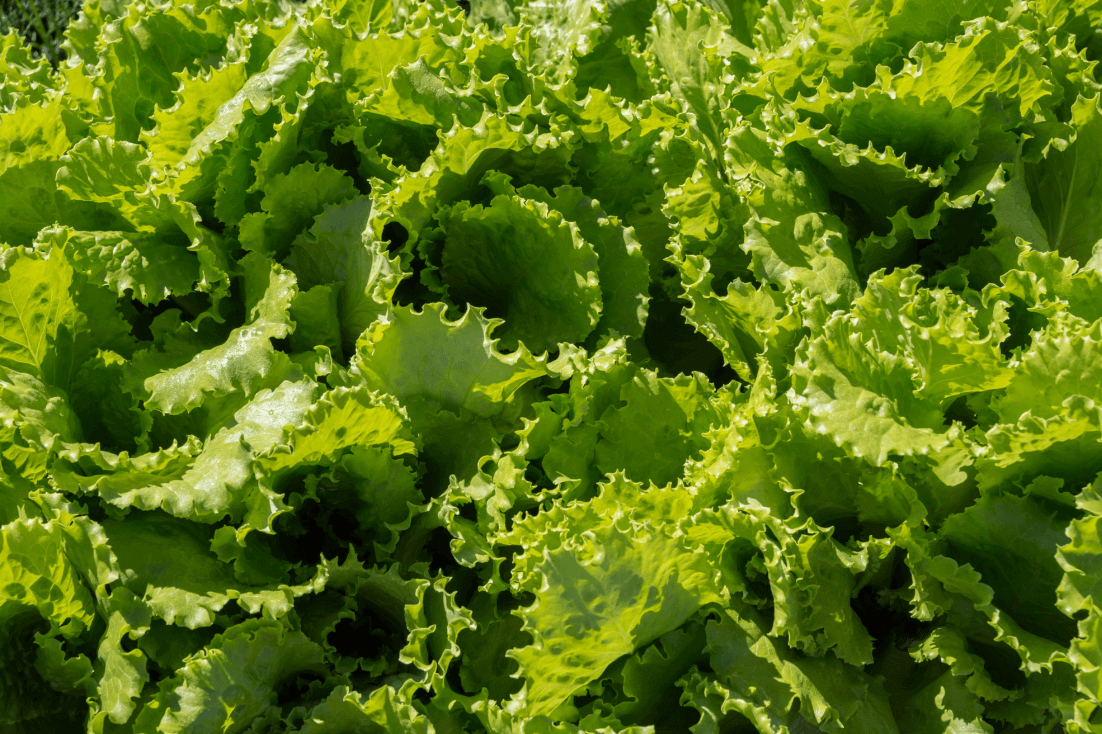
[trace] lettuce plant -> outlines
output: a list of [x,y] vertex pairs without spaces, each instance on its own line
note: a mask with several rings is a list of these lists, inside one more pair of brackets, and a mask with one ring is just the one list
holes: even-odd
[[1102,4],[1094,0],[471,0],[461,8],[435,0],[88,0],[66,33],[63,61],[54,69],[12,33],[0,39],[0,731],[98,734],[613,733],[1083,734],[1102,731],[1102,92]]

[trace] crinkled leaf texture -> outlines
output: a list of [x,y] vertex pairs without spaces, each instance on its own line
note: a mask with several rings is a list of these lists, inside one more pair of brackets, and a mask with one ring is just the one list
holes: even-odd
[[0,732],[184,734],[804,734],[1092,734],[1102,730],[1102,186],[1102,3],[1098,0],[307,0],[85,0],[67,30],[59,63],[38,58],[16,32],[0,37]]

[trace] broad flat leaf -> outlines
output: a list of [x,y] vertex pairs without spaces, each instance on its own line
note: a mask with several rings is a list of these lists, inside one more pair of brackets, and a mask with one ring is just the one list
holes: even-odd
[[566,3],[545,5],[536,3],[524,5],[519,15],[530,28],[536,48],[533,57],[533,65],[548,75],[553,83],[562,84],[569,79],[574,68],[576,56],[584,56],[595,44],[601,33],[605,12],[605,4],[594,0],[571,0]]
[[943,416],[938,406],[918,395],[914,372],[907,363],[906,355],[880,352],[871,344],[861,343],[859,335],[860,327],[843,312],[837,312],[826,324],[823,335],[807,339],[796,349],[796,360],[792,367],[793,383],[790,399],[798,412],[808,420],[813,430],[826,434],[853,455],[881,466],[891,455],[925,454],[948,445]]
[[794,345],[799,325],[794,315],[785,302],[782,294],[766,287],[755,289],[751,284],[739,279],[730,282],[723,297],[714,292],[713,284],[715,276],[710,270],[711,264],[701,256],[690,255],[683,260],[675,260],[674,264],[680,274],[686,300],[692,305],[683,309],[686,320],[720,349],[726,362],[744,379],[752,379],[760,359],[770,357],[762,352],[773,352],[774,360],[778,359]]
[[0,177],[9,170],[44,160],[59,158],[70,145],[60,113],[62,106],[60,99],[43,105],[33,104],[19,107],[0,116]]
[[[409,230],[412,237],[418,237],[424,228],[431,226],[438,208],[451,205],[463,197],[492,168],[513,175],[518,184],[536,181],[542,184],[550,182],[566,183],[566,168],[574,149],[573,135],[542,132],[530,125],[513,125],[505,118],[487,111],[474,127],[456,126],[445,134],[437,147],[416,173],[404,177],[382,196],[379,208]],[[381,239],[382,221],[375,223],[377,239]]]
[[260,115],[267,111],[278,101],[284,102],[309,88],[320,50],[312,48],[302,27],[296,24],[283,36],[272,50],[264,69],[252,74],[232,97],[220,106],[215,117],[195,136],[186,152],[176,165],[179,174],[172,180],[175,190],[188,192],[189,197],[214,192],[219,170],[212,170],[210,164],[204,165],[221,143],[235,138],[254,115]]
[[0,339],[3,346],[3,355],[0,359],[4,365],[52,382],[56,378],[54,368],[59,342],[72,338],[76,307],[71,294],[74,275],[72,267],[59,251],[43,253],[23,248],[9,248],[0,255]]
[[598,258],[592,245],[583,239],[576,225],[543,203],[499,195],[486,208],[460,203],[449,211],[442,223],[447,233],[442,256],[441,275],[452,301],[486,307],[489,313],[505,320],[498,332],[504,346],[514,350],[520,343],[538,353],[554,349],[559,342],[583,342],[599,321],[602,305],[598,274]]
[[224,35],[229,31],[225,18],[218,11],[197,12],[195,8],[174,8],[155,14],[141,14],[130,8],[121,11],[115,31],[97,50],[104,77],[100,82],[105,114],[114,117],[114,139],[136,143],[140,130],[147,126],[155,105],[170,107],[177,81],[173,74],[195,67],[197,60],[220,55],[225,49]]
[[147,668],[146,656],[142,651],[134,649],[126,650],[123,645],[123,639],[135,640],[139,638],[147,631],[151,621],[150,607],[126,588],[114,590],[107,601],[108,617],[107,630],[99,646],[96,670],[98,689],[103,711],[115,725],[125,723],[130,717],[136,707],[135,698],[139,697],[144,686],[150,678]]
[[505,401],[523,384],[547,373],[542,360],[535,359],[525,346],[508,355],[499,352],[490,334],[496,322],[485,319],[478,309],[470,309],[456,322],[446,321],[444,304],[428,304],[420,314],[408,307],[396,307],[360,338],[352,369],[370,388],[388,392],[403,401],[419,397],[430,399],[455,412],[464,409],[486,418],[503,411]]
[[648,50],[654,55],[672,90],[686,101],[695,117],[696,126],[709,142],[712,155],[719,160],[726,135],[727,124],[722,114],[724,106],[723,91],[732,70],[741,61],[743,67],[755,57],[754,52],[727,34],[722,19],[705,6],[673,1],[659,0],[648,35]]
[[1099,109],[1099,97],[1089,99],[1079,98],[1072,107],[1072,124],[1076,131],[1076,140],[1064,150],[1051,150],[1046,159],[1035,164],[1026,164],[1026,178],[1030,196],[1048,238],[1049,248],[1083,264],[1089,260],[1097,243],[1102,239],[1102,205],[1096,192],[1097,178],[1094,174],[1100,162],[1098,141],[1102,140],[1102,113]]
[[1011,379],[1005,359],[999,351],[999,344],[1006,336],[1005,307],[997,303],[980,311],[945,289],[920,289],[921,279],[914,269],[899,269],[886,276],[873,275],[863,296],[855,302],[853,312],[863,339],[870,338],[874,347],[887,353],[898,352],[905,354],[918,379],[916,394],[936,402],[943,402],[960,394],[998,389],[1007,385]]
[[1031,120],[1044,108],[1052,104],[1056,86],[1051,73],[1044,65],[1039,49],[1027,34],[1021,34],[1009,24],[1002,27],[988,19],[980,19],[953,42],[944,44],[921,44],[915,47],[913,57],[899,74],[891,78],[886,88],[900,97],[909,96],[927,105],[938,99],[947,100],[952,107],[978,110],[993,96],[1003,103],[1013,119]]
[[764,283],[775,283],[787,290],[807,291],[809,295],[820,295],[829,302],[839,299],[844,305],[857,296],[858,288],[850,244],[843,224],[829,208],[827,192],[812,171],[790,168],[770,150],[763,134],[744,124],[734,130],[728,141],[726,159],[728,169],[735,175],[749,176],[761,183],[746,199],[753,216],[746,225],[744,249],[751,254],[754,275]]
[[938,627],[921,644],[911,649],[911,657],[917,660],[928,660],[939,659],[950,666],[953,675],[965,678],[964,685],[970,692],[981,698],[992,701],[1003,700],[1017,696],[1014,692],[1003,688],[994,682],[986,669],[984,659],[970,651],[970,647],[964,634],[954,627]]
[[94,619],[94,597],[80,577],[81,572],[66,553],[66,547],[72,542],[61,522],[21,519],[0,527],[0,557],[4,558],[0,603],[0,620],[6,621],[28,607],[35,609],[53,628],[70,637],[91,626]]
[[965,511],[949,518],[942,527],[941,535],[948,543],[950,554],[961,563],[968,563],[979,572],[983,583],[994,590],[993,603],[1026,629],[1064,644],[1071,636],[1076,625],[1056,608],[1056,592],[1062,573],[1055,556],[1057,548],[1066,538],[1067,519],[1053,514],[1037,500],[1006,495],[1001,497],[983,497]]
[[1044,331],[1036,333],[1030,348],[1021,355],[1005,393],[993,404],[1002,422],[1012,423],[1027,413],[1045,419],[1064,414],[1064,402],[1075,395],[1102,402],[1102,393],[1099,389],[1101,376],[1095,374],[1102,345],[1102,323],[1091,324],[1067,314],[1061,314],[1052,320]]
[[296,294],[290,305],[289,316],[295,324],[295,329],[290,338],[292,352],[312,352],[316,347],[328,349],[331,356],[339,360],[343,357],[338,311],[338,300],[341,284],[334,285],[318,285]]
[[79,232],[65,230],[57,235],[61,238],[75,268],[91,281],[101,283],[114,291],[120,298],[129,294],[144,304],[158,303],[171,295],[185,295],[191,292],[202,276],[200,263],[195,254],[184,247],[166,242],[154,234],[137,232]]

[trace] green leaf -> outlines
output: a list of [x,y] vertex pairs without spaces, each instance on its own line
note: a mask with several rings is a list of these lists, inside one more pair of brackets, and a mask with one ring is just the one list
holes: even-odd
[[277,687],[300,672],[320,673],[324,671],[322,649],[299,632],[289,629],[279,622],[267,619],[254,619],[234,626],[214,638],[210,645],[188,660],[175,676],[159,683],[157,695],[143,706],[134,723],[134,731],[142,734],[215,733],[245,727],[269,706],[277,703]]
[[944,44],[920,44],[913,49],[912,59],[886,86],[899,97],[910,96],[925,105],[939,99],[947,100],[952,106],[979,111],[993,96],[1002,104],[1012,120],[1034,121],[1054,100],[1056,89],[1051,73],[1044,65],[1040,49],[1029,33],[1020,33],[1011,24],[1000,25],[987,18],[980,18],[964,28],[964,33],[952,42]]
[[749,213],[735,189],[722,180],[717,169],[703,161],[698,162],[691,176],[677,188],[667,189],[663,212],[676,226],[676,243],[686,255],[701,255],[707,258],[712,272],[722,279],[744,276],[749,269],[749,257],[742,249],[744,239],[743,226]]
[[336,169],[326,165],[302,163],[285,173],[273,176],[262,188],[264,195],[261,205],[263,211],[246,215],[240,222],[240,241],[245,249],[279,259],[286,255],[295,239],[328,205],[339,204],[352,198],[356,191],[353,180]]
[[108,202],[119,201],[122,207],[132,202],[122,201],[127,194],[133,195],[146,192],[152,180],[152,173],[148,164],[151,156],[142,146],[106,137],[82,139],[61,157],[65,165],[58,173],[59,185],[74,197],[85,201]]
[[1102,592],[1099,588],[1099,565],[1102,560],[1102,502],[1097,481],[1092,486],[1086,487],[1076,499],[1076,506],[1083,513],[1082,517],[1072,520],[1067,530],[1068,543],[1057,550],[1056,559],[1064,573],[1057,591],[1058,598],[1057,605],[1065,615],[1081,617],[1077,624],[1077,637],[1071,643],[1069,659],[1076,668],[1078,691],[1096,706],[1102,703],[1102,678],[1099,673],[1102,656],[1099,600],[1102,599]]
[[338,300],[341,284],[332,285],[318,285],[296,294],[290,305],[289,312],[290,319],[295,323],[295,329],[290,338],[292,352],[305,352],[313,350],[317,346],[324,347],[339,360],[343,356],[341,343],[340,324],[338,316]]
[[781,727],[818,726],[827,732],[852,728],[857,731],[899,732],[886,697],[875,680],[859,669],[831,658],[801,656],[766,634],[763,621],[755,611],[740,605],[736,610],[726,610],[717,621],[711,619],[706,626],[711,667],[722,686],[715,691],[726,698],[721,709],[738,711],[762,731],[784,731]]
[[850,335],[858,331],[842,311],[826,322],[824,335],[804,341],[796,350],[796,360],[792,367],[793,404],[799,415],[809,421],[813,430],[828,435],[851,455],[881,466],[892,455],[924,454],[948,445],[942,414],[938,407],[916,395],[914,374],[904,360],[904,356],[875,351]]
[[34,482],[45,479],[47,466],[64,442],[76,440],[80,435],[80,426],[72,412],[63,392],[27,374],[0,368],[0,410],[5,425],[3,455],[6,462],[5,471]]
[[1009,269],[1003,274],[1000,288],[1008,294],[1018,297],[1034,311],[1050,314],[1058,310],[1064,310],[1088,323],[1092,323],[1102,316],[1097,295],[1102,289],[1102,274],[1092,268],[1081,268],[1072,258],[1063,258],[1057,253],[1042,253],[1028,250],[1023,247],[1014,252],[1019,269]]
[[562,214],[565,220],[576,225],[583,240],[591,245],[598,258],[601,294],[601,310],[599,320],[589,337],[612,335],[637,337],[642,335],[650,297],[648,293],[648,265],[632,229],[621,225],[617,217],[609,217],[594,200],[585,196],[581,189],[571,186],[556,187],[550,196],[542,187],[527,185],[516,192],[525,199],[537,201]]
[[618,720],[642,723],[661,719],[669,713],[664,708],[674,709],[680,697],[674,686],[692,664],[701,658],[706,639],[703,624],[690,623],[659,638],[655,643],[628,659],[622,670],[624,701],[615,707],[615,713]]
[[713,392],[712,386],[702,374],[659,379],[654,372],[642,371],[623,387],[619,397],[624,406],[610,408],[600,417],[605,426],[600,429],[601,437],[595,448],[596,465],[604,475],[620,470],[636,481],[649,481],[658,486],[677,481],[682,475],[685,462],[706,446],[700,435],[716,422],[718,417],[710,402]]
[[924,3],[913,0],[893,3],[892,12],[887,20],[888,36],[906,52],[919,42],[947,41],[960,35],[963,24],[972,19],[988,16],[1002,21],[1009,5],[1001,0],[944,0],[934,3]]
[[316,583],[295,586],[279,583],[251,586],[236,581],[233,567],[219,560],[211,550],[212,533],[208,527],[157,512],[132,513],[123,520],[106,520],[104,527],[110,547],[117,557],[123,585],[141,598],[152,614],[168,623],[192,629],[209,626],[215,622],[215,615],[233,599],[252,613],[264,612],[269,617],[280,617],[288,613],[295,597],[319,590]]
[[833,92],[824,81],[809,102],[802,97],[792,106],[805,120],[795,121],[787,140],[800,144],[830,173],[823,181],[828,187],[854,199],[873,220],[894,215],[908,203],[932,195],[931,189],[942,185],[959,171],[962,160],[972,159],[979,131],[979,116],[967,108],[956,107],[946,98],[922,99],[890,89],[858,89],[848,94]]
[[158,167],[172,167],[187,154],[193,141],[203,129],[215,119],[221,105],[232,99],[247,79],[246,60],[242,59],[238,61],[200,70],[196,74],[181,73],[180,86],[175,91],[175,103],[166,108],[157,107],[152,116],[153,130],[142,130],[140,138],[152,155],[151,165]]
[[1043,332],[1036,333],[1029,349],[1021,354],[1005,394],[997,398],[992,407],[999,413],[1000,422],[1010,423],[1028,413],[1038,418],[1047,419],[1063,414],[1065,401],[1076,395],[1102,402],[1102,392],[1098,388],[1100,378],[1094,374],[1102,346],[1102,323],[1096,321],[1092,324],[1066,314],[1060,314],[1051,320]]
[[10,248],[0,253],[0,338],[3,344],[2,365],[30,374],[52,383],[57,381],[58,353],[66,340],[73,338],[77,308],[71,293],[74,275],[72,268],[59,251],[43,253],[23,248]]
[[41,105],[35,104],[18,107],[1,116],[3,131],[0,135],[0,176],[10,170],[40,161],[59,158],[70,146],[61,114],[61,100],[55,100],[50,103]]
[[260,461],[261,471],[277,471],[301,465],[328,463],[346,448],[389,444],[395,454],[412,453],[415,447],[409,436],[402,411],[393,398],[371,394],[360,385],[350,389],[339,387],[325,393],[302,417],[300,423],[285,431],[285,435]]
[[559,342],[582,343],[598,323],[602,307],[597,257],[592,245],[585,241],[576,227],[555,210],[543,204],[514,197],[498,196],[486,207],[457,204],[441,219],[447,234],[442,257],[441,276],[453,301],[486,307],[490,314],[505,319],[499,334],[506,348],[514,349],[522,343],[538,353],[554,349]]
[[[969,564],[961,564],[952,558],[938,553],[940,547],[922,530],[904,525],[888,531],[892,539],[906,551],[905,561],[912,574],[911,587],[915,592],[911,601],[917,618],[929,620],[938,614],[946,614],[948,623],[958,627],[971,639],[983,644],[1005,644],[1020,660],[1021,670],[1029,676],[1062,670],[1061,664],[1068,661],[1066,646],[1050,637],[1060,636],[1059,631],[1047,631],[1048,637],[1032,632],[1018,624],[1009,614],[995,605],[995,591],[981,580],[981,575]],[[1019,519],[1028,524],[1047,522],[1027,515]]]
[[428,720],[389,686],[379,687],[366,696],[341,685],[335,689],[326,700],[316,706],[307,713],[303,724],[295,730],[300,734],[338,734],[351,731],[362,732],[368,734],[427,734],[433,730]]
[[9,620],[29,607],[37,610],[41,617],[49,622],[51,629],[58,630],[67,637],[73,637],[91,626],[94,620],[94,599],[80,575],[81,571],[70,559],[66,552],[75,541],[61,522],[24,518],[0,527],[0,557],[5,562],[1,565],[0,620]]
[[806,340],[798,349],[793,371],[794,406],[818,429],[860,457],[880,466],[891,455],[925,454],[948,445],[943,408],[951,397],[970,392],[997,389],[1007,384],[1012,376],[997,345],[1005,338],[1005,306],[996,302],[980,311],[946,290],[917,290],[919,279],[911,270],[896,270],[890,275],[873,274],[865,294],[854,305],[852,316],[837,311],[826,320],[822,335]]
[[909,698],[900,708],[900,716],[908,722],[908,731],[939,733],[953,731],[971,731],[992,734],[995,730],[983,717],[984,707],[975,695],[965,687],[964,683],[951,672],[947,671]]
[[[222,172],[217,155],[224,143],[241,140],[240,136],[260,116],[276,105],[292,100],[310,88],[321,50],[312,47],[306,33],[299,24],[294,24],[271,51],[264,69],[251,74],[236,94],[220,106],[215,117],[195,136],[186,152],[176,165],[177,173],[173,180],[174,190],[186,193],[188,199],[198,199],[214,193],[218,176]],[[170,107],[172,102],[166,102],[162,107]]]
[[476,629],[463,631],[457,641],[463,653],[460,663],[460,678],[464,690],[480,692],[485,690],[493,700],[499,700],[507,698],[521,687],[522,683],[514,677],[518,667],[517,662],[505,656],[509,649],[523,647],[531,642],[531,637],[522,632],[523,620],[519,617],[506,612],[497,612],[497,597],[486,595],[475,599],[469,604],[478,624]]
[[149,117],[155,105],[169,108],[176,83],[174,73],[196,67],[199,59],[219,58],[225,50],[225,36],[229,30],[221,13],[214,11],[199,13],[193,8],[168,7],[154,13],[139,13],[131,6],[121,13],[114,33],[102,39],[97,51],[105,78],[100,82],[106,114],[114,117],[114,138],[135,143],[141,129],[149,124]]
[[381,243],[375,240],[369,225],[372,203],[369,197],[357,197],[342,204],[328,207],[316,217],[311,228],[297,238],[283,265],[296,274],[300,288],[308,289],[327,284],[339,284],[337,306],[342,352],[350,355],[355,349],[356,341],[377,318],[383,315],[392,301],[393,293],[404,274],[398,261],[389,257]]
[[525,4],[520,14],[523,23],[529,27],[533,42],[532,65],[556,84],[563,84],[569,80],[575,67],[575,57],[583,55],[594,46],[601,33],[605,7],[591,0],[572,0],[568,3],[555,5]]
[[986,664],[983,658],[973,653],[964,634],[954,627],[938,627],[922,643],[911,650],[911,656],[918,661],[938,659],[948,665],[953,676],[965,677],[963,683],[969,692],[983,699],[994,701],[1017,698],[1020,694],[1002,687],[995,683],[986,669]]
[[868,560],[866,555],[843,546],[824,532],[808,532],[800,535],[782,530],[778,523],[767,523],[779,541],[775,547],[767,538],[759,538],[775,604],[775,615],[771,634],[787,633],[790,646],[807,653],[820,656],[830,649],[844,662],[860,667],[872,662],[873,651],[871,634],[849,604],[854,593],[857,573],[865,570]]
[[320,503],[340,514],[350,513],[355,517],[359,535],[366,543],[373,543],[377,553],[392,553],[401,533],[417,513],[424,501],[415,472],[386,446],[355,446],[336,462],[333,469],[317,479],[315,489]]
[[210,397],[218,398],[239,391],[247,399],[267,384],[272,376],[285,374],[289,364],[287,357],[274,349],[270,339],[286,337],[293,328],[288,311],[297,289],[294,275],[262,257],[253,256],[246,281],[256,279],[252,286],[264,294],[250,311],[248,324],[232,331],[224,344],[202,351],[185,364],[165,370],[144,379],[140,384],[147,409],[169,414],[183,413],[201,406]]
[[714,278],[709,260],[697,255],[690,255],[684,259],[674,258],[673,263],[680,274],[684,297],[692,305],[683,309],[684,319],[719,348],[726,362],[745,380],[753,379],[759,360],[772,358],[776,363],[794,347],[801,326],[780,292],[764,287],[757,289],[740,279],[730,281],[722,298],[715,291]]
[[[55,731],[81,731],[83,719],[87,712],[86,698],[88,693],[82,688],[74,688],[59,681],[56,685],[45,673],[51,673],[41,662],[51,655],[45,651],[56,652],[60,656],[64,655],[56,638],[42,635],[43,620],[34,610],[22,612],[0,624],[0,640],[3,644],[3,665],[0,669],[0,680],[4,684],[0,689],[0,724],[13,731],[21,732],[31,728],[49,728]],[[89,662],[83,655],[70,661],[83,664],[84,672],[88,672]]]
[[942,526],[941,535],[948,543],[949,554],[960,562],[969,564],[979,572],[983,583],[994,590],[993,603],[1030,632],[1066,644],[1074,634],[1074,624],[1056,608],[1056,589],[1063,574],[1056,558],[1056,549],[1064,541],[1068,518],[1060,513],[1052,513],[1046,506],[1034,499],[1005,495],[1000,497],[986,496],[964,511],[948,518]]
[[916,394],[943,404],[949,399],[965,393],[1000,389],[1010,381],[1006,360],[999,351],[999,345],[1006,337],[1005,306],[998,303],[979,309],[946,290],[919,289],[920,278],[913,269],[902,269],[885,276],[874,274],[870,279],[864,296],[855,302],[853,312],[863,336],[871,337],[875,347],[887,353],[902,352],[917,376]]
[[158,303],[172,295],[186,295],[192,292],[202,277],[200,260],[186,248],[167,243],[156,235],[146,232],[77,232],[67,229],[47,235],[60,247],[64,247],[74,267],[92,282],[101,283],[121,297],[131,296],[145,305]]
[[1098,241],[1102,239],[1102,210],[1094,193],[1096,178],[1093,173],[1097,165],[1097,141],[1102,134],[1102,113],[1099,109],[1099,97],[1089,99],[1079,98],[1072,107],[1072,123],[1076,133],[1076,140],[1064,150],[1050,150],[1044,160],[1034,164],[1025,164],[1025,174],[1030,196],[1048,238],[1051,249],[1084,264],[1089,260]]
[[485,319],[478,309],[469,309],[457,322],[446,321],[444,304],[428,304],[420,314],[408,307],[393,308],[385,320],[378,321],[360,339],[351,372],[364,381],[369,388],[388,392],[403,401],[419,397],[433,400],[451,411],[468,410],[481,417],[489,417],[501,412],[507,399],[525,383],[547,374],[543,361],[533,357],[525,346],[508,355],[500,353],[490,335],[497,322]]
[[[229,280],[226,273],[229,269],[220,237],[203,226],[201,216],[195,206],[162,189],[160,175],[150,169],[150,154],[139,145],[100,137],[83,139],[61,159],[66,164],[57,171],[57,187],[73,198],[112,207],[115,220],[108,226],[80,226],[75,228],[89,230],[130,230],[154,234],[167,246],[186,247],[196,253],[201,270],[197,289],[210,292],[223,281]],[[60,236],[57,232],[50,232],[55,240]]]
[[163,510],[174,516],[212,524],[227,515],[239,522],[244,516],[253,527],[266,529],[273,518],[287,508],[267,487],[258,483],[255,466],[256,458],[268,451],[284,437],[284,426],[298,423],[315,400],[318,385],[309,379],[296,382],[286,381],[273,390],[263,389],[234,414],[232,423],[205,440],[133,458],[121,457],[111,473],[87,476],[69,475],[65,478],[73,491],[98,494],[106,502],[120,508],[132,507],[142,510]]
[[98,681],[98,692],[103,711],[114,724],[123,724],[129,719],[136,707],[134,699],[139,697],[145,684],[150,680],[143,651],[132,649],[128,651],[123,647],[123,638],[138,639],[147,631],[151,621],[150,607],[127,589],[115,589],[107,600],[108,618],[107,630],[97,651],[96,674]]
[[986,431],[982,441],[989,449],[976,459],[977,477],[981,490],[1009,483],[1027,482],[1039,476],[1059,477],[1071,482],[1087,482],[1102,469],[1102,416],[1092,402],[1079,397],[1071,397],[1062,407],[1061,414],[1046,420],[1026,413],[1012,423],[998,424]]
[[[535,593],[536,603],[518,611],[534,643],[508,654],[518,662],[526,686],[509,702],[509,710],[531,716],[550,713],[580,688],[598,677],[610,663],[680,626],[703,605],[725,600],[707,556],[658,526],[643,526],[644,509],[639,514],[639,526],[622,517],[619,503],[613,500],[607,510],[594,502],[557,508],[515,524],[510,534],[499,541],[520,544],[526,551],[516,558],[512,584],[516,590]],[[620,479],[605,486],[604,493],[611,493]]]
[[403,225],[414,239],[432,223],[438,208],[450,205],[470,194],[488,169],[496,169],[513,175],[518,183],[564,183],[568,180],[567,165],[574,149],[573,135],[567,131],[543,132],[531,125],[514,125],[502,116],[487,111],[474,127],[456,126],[443,136],[440,143],[418,172],[402,178],[383,196],[379,206],[382,213],[376,221],[376,238],[380,239],[384,216]]
[[852,301],[859,293],[850,244],[843,224],[829,209],[826,191],[812,172],[790,167],[769,148],[763,132],[742,124],[732,132],[727,145],[727,166],[732,175],[748,176],[758,183],[746,200],[753,214],[745,228],[745,249],[751,254],[754,274],[763,283],[775,283],[785,289],[822,296],[828,303],[840,299],[842,304]]
[[468,126],[477,124],[486,106],[471,95],[471,88],[461,88],[441,77],[438,70],[430,67],[423,57],[408,65],[399,66],[391,71],[385,87],[362,100],[357,110],[368,115],[400,123],[437,127],[447,130],[455,121]]
[[[384,88],[395,69],[422,60],[433,70],[448,68],[463,62],[463,43],[456,44],[453,38],[462,36],[462,22],[457,23],[442,14],[423,25],[418,34],[405,34],[379,33],[384,27],[383,21],[363,38],[346,33],[333,40],[340,43],[339,53],[329,53],[334,60],[339,59],[339,67],[345,85],[355,98],[365,97]],[[377,12],[373,2],[370,10],[361,5],[361,10],[380,13],[379,21],[388,11],[396,16],[402,13],[394,2],[389,9],[384,3]],[[342,9],[335,9],[334,18],[353,11],[353,3],[349,3]]]
[[648,51],[653,54],[672,92],[685,101],[695,118],[696,126],[707,141],[716,161],[720,161],[728,124],[723,115],[725,86],[734,71],[747,71],[756,54],[727,33],[723,19],[704,5],[695,5],[676,1],[660,0],[653,16],[647,39]]

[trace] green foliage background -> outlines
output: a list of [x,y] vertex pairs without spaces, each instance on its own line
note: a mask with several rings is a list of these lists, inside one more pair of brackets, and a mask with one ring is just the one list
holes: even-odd
[[0,734],[1102,734],[1102,33],[1102,0],[490,0],[456,5],[446,0],[86,0],[57,50],[57,9],[13,3],[36,49],[17,31],[0,37]]

